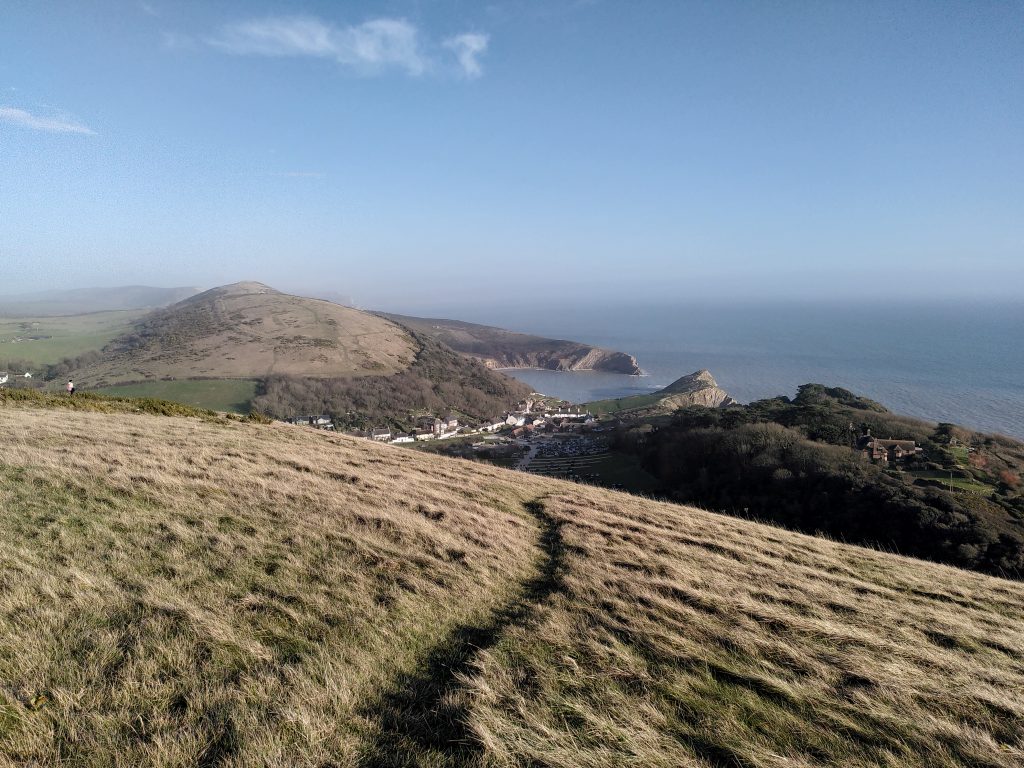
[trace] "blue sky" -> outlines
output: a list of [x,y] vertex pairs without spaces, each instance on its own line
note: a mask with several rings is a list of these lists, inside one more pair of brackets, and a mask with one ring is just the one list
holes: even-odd
[[707,297],[1024,296],[1024,3],[720,2],[253,2],[193,3],[156,0],[65,4],[0,0],[0,294],[54,287],[140,284],[209,286],[250,278],[298,292],[333,292],[360,305],[410,309],[489,300],[628,297],[632,300]]

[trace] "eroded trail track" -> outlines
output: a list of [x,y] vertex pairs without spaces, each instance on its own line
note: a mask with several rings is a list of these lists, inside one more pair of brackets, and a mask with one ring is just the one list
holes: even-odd
[[560,588],[563,552],[560,524],[546,512],[542,500],[535,500],[524,505],[541,527],[537,546],[541,554],[537,575],[522,584],[517,598],[492,614],[486,622],[459,626],[431,652],[419,669],[398,679],[367,714],[378,722],[379,732],[361,754],[358,764],[361,768],[396,768],[400,766],[472,766],[480,764],[482,751],[468,727],[469,710],[460,678],[470,672],[475,656],[494,646],[508,628],[529,622],[533,612]]

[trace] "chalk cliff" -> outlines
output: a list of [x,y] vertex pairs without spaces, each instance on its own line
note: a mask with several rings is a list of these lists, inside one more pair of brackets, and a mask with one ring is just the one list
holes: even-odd
[[453,320],[420,318],[389,314],[384,317],[418,332],[430,335],[459,353],[478,359],[490,368],[529,368],[568,371],[595,371],[633,375],[643,373],[633,355],[562,339],[553,339],[514,332],[498,328]]
[[682,377],[663,389],[658,393],[666,395],[659,403],[667,408],[673,410],[691,405],[698,405],[713,408],[724,407],[737,403],[729,394],[719,387],[709,370],[704,369]]

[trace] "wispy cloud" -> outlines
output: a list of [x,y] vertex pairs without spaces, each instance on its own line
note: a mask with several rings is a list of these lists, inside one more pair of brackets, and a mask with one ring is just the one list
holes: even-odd
[[[287,16],[246,20],[224,27],[217,36],[206,40],[211,45],[230,54],[287,57],[309,57],[329,59],[361,73],[373,73],[396,69],[413,76],[419,76],[436,68],[437,58],[427,52],[440,50],[436,42],[424,41],[417,27],[403,18],[378,18],[356,25],[335,25],[313,16]],[[460,71],[467,77],[476,78],[482,75],[480,56],[486,51],[489,39],[486,34],[464,33],[446,39],[440,44],[455,54]]]
[[465,33],[444,40],[444,46],[454,52],[465,77],[476,78],[482,76],[482,69],[478,57],[486,51],[490,37],[486,34],[474,33]]
[[96,135],[92,129],[65,116],[45,117],[34,115],[28,111],[12,107],[0,106],[0,122],[8,123],[24,128],[55,133],[65,133],[91,135]]
[[403,19],[380,18],[352,26],[334,26],[313,17],[271,17],[237,23],[224,28],[219,36],[207,42],[231,54],[274,56],[306,56],[332,59],[343,65],[369,72],[397,68],[415,76],[423,73],[428,67],[428,58],[422,53],[417,28]]

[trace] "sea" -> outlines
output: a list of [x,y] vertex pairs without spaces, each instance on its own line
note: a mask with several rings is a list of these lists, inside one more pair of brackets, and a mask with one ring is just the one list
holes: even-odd
[[681,376],[705,368],[710,370],[721,387],[742,403],[783,394],[793,397],[799,385],[810,382],[842,387],[875,400],[898,413],[934,421],[947,421],[1024,440],[1024,298],[1019,302],[910,302],[854,301],[844,302],[705,303],[532,304],[477,307],[448,316],[528,333],[574,340],[633,354],[645,376],[535,370],[506,371],[541,392],[579,402],[655,392]]

